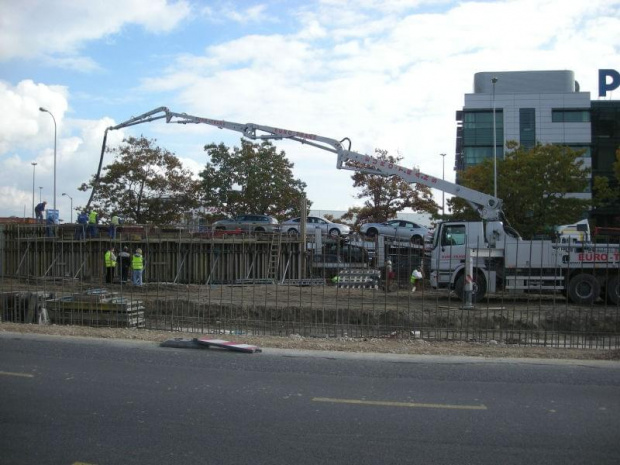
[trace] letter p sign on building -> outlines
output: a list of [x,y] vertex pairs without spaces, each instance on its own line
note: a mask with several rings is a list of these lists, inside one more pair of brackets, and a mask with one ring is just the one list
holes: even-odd
[[[606,96],[606,92],[614,90],[620,86],[620,74],[618,71],[611,69],[599,69],[599,97],[603,97]],[[608,83],[608,78],[611,78],[611,82]]]

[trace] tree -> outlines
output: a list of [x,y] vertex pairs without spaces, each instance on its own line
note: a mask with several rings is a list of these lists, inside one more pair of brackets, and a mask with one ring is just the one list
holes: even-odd
[[[104,174],[99,180],[93,199],[93,208],[106,216],[115,213],[124,218],[126,222],[167,224],[179,221],[184,214],[199,206],[198,194],[199,182],[193,179],[190,171],[183,168],[179,159],[172,153],[155,145],[156,140],[150,140],[141,136],[140,138],[131,137],[123,140],[123,144],[116,148],[108,149],[108,153],[114,154],[116,160],[104,168]],[[80,190],[85,191],[93,187],[94,177],[90,183],[81,186]]]
[[[206,207],[221,214],[232,216],[247,213],[266,214],[274,216],[280,220],[293,216],[299,216],[301,209],[301,199],[305,197],[306,183],[293,177],[292,169],[295,165],[288,161],[283,151],[278,153],[271,142],[253,143],[241,138],[241,148],[235,147],[231,150],[223,144],[211,144],[204,146],[210,160],[200,174]],[[308,200],[308,208],[312,204]]]
[[[581,218],[591,204],[591,200],[575,198],[569,194],[586,192],[589,180],[589,169],[585,169],[582,162],[577,160],[584,153],[564,146],[548,144],[538,144],[529,150],[519,146],[514,142],[508,142],[507,147],[511,150],[506,153],[505,158],[497,160],[497,195],[503,202],[503,209],[512,226],[526,238],[551,231],[553,226],[574,222]],[[493,193],[493,159],[488,159],[480,164],[469,168],[461,174],[460,179],[463,185],[482,192]],[[455,215],[469,219],[479,219],[462,199],[455,198],[450,200]]]
[[[352,176],[354,187],[362,189],[355,197],[361,199],[366,199],[363,206],[351,208],[342,218],[349,219],[356,215],[356,224],[371,222],[383,222],[396,217],[399,212],[407,208],[420,212],[436,213],[438,208],[432,197],[432,193],[430,188],[421,184],[411,184],[396,175],[388,177],[356,171]],[[401,156],[396,157],[389,155],[386,150],[375,149],[376,159],[396,164],[402,160]]]

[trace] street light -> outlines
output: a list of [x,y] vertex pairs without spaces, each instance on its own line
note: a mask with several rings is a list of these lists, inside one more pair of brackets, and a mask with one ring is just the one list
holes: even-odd
[[35,206],[35,171],[37,163],[35,162],[30,162],[33,167],[33,173],[32,192],[32,217],[35,218],[35,210],[34,212]]
[[[440,155],[442,158],[442,180],[445,180],[445,161],[446,153],[441,153]],[[442,190],[442,215],[445,215],[445,193],[443,189]]]
[[54,165],[53,200],[53,207],[56,214],[56,164],[57,142],[57,126],[55,118],[53,114],[48,110],[42,107],[38,108],[42,112],[48,113],[52,117],[54,124]]
[[63,193],[60,195],[69,197],[70,201],[70,223],[72,223],[72,217],[73,213],[72,200],[73,200],[71,196],[65,193]]
[[497,198],[497,159],[496,136],[496,122],[495,99],[495,87],[498,80],[497,76],[491,79],[492,85],[492,113],[493,121],[493,150],[494,164],[493,162],[494,170],[494,197]]

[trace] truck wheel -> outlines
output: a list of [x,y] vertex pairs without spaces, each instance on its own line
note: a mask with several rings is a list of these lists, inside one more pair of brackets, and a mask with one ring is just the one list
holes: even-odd
[[330,236],[335,237],[340,236],[340,231],[336,228],[334,228],[330,230],[329,233]]
[[609,279],[607,285],[607,296],[610,302],[616,305],[620,304],[620,279],[618,276],[614,276]]
[[[486,296],[487,286],[486,279],[482,273],[476,273],[473,284],[472,299],[472,304],[482,300]],[[464,288],[465,286],[464,272],[456,279],[454,290],[457,296],[464,302],[465,294]]]
[[594,276],[586,273],[582,273],[575,276],[570,280],[568,290],[568,296],[571,302],[578,304],[593,304],[599,296],[600,292],[600,285]]
[[419,235],[413,235],[410,240],[411,244],[416,245],[421,245],[423,244],[423,240],[421,236]]

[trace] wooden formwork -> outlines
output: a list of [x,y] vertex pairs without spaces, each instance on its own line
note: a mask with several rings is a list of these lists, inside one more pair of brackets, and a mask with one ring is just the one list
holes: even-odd
[[[2,230],[2,256],[0,272],[2,276],[26,278],[73,278],[92,283],[102,283],[105,275],[104,256],[109,246],[115,246],[117,254],[126,246],[131,254],[138,248],[142,249],[145,261],[144,281],[197,284],[229,283],[239,279],[265,279],[269,277],[272,261],[274,236],[268,234],[245,236],[193,237],[188,234],[175,233],[165,230],[156,234],[136,234],[135,228],[127,229],[127,233],[119,232],[113,240],[102,233],[96,238],[76,238],[67,227],[57,229],[52,236],[48,238],[46,227],[39,225],[3,225]],[[279,267],[276,271],[276,280],[299,279],[305,273],[300,268],[300,242],[297,237],[278,237]],[[115,275],[120,276],[118,268]]]
[[[344,239],[325,238],[308,236],[308,241],[303,241],[297,236],[266,234],[227,234],[219,235],[201,234],[193,235],[181,230],[170,230],[137,226],[119,228],[115,238],[110,238],[105,231],[100,230],[96,238],[83,238],[74,234],[76,225],[60,225],[49,234],[49,229],[42,225],[0,225],[0,276],[24,279],[76,279],[91,286],[102,285],[105,275],[104,255],[110,246],[115,247],[117,254],[126,246],[131,254],[138,248],[142,249],[145,262],[143,281],[182,284],[227,284],[241,281],[264,282],[287,282],[317,278],[330,279],[346,268],[369,268],[368,254],[364,248],[350,243],[346,244]],[[353,247],[366,253],[349,255]],[[120,275],[120,269],[116,268],[116,280]]]

